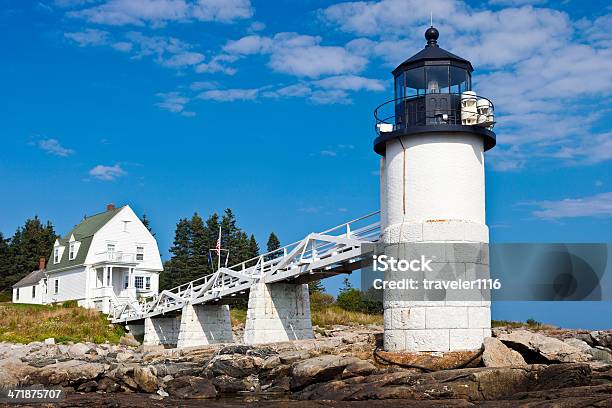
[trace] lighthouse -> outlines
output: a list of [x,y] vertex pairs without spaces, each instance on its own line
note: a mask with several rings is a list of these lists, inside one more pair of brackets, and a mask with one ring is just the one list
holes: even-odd
[[[384,347],[386,351],[441,351],[472,350],[480,348],[485,337],[490,337],[490,287],[474,286],[474,282],[486,283],[489,276],[488,244],[489,235],[485,217],[485,152],[496,145],[496,137],[493,128],[495,122],[493,102],[472,90],[472,63],[441,48],[438,44],[439,31],[432,26],[425,31],[426,47],[402,63],[393,71],[395,98],[381,105],[375,110],[376,130],[374,149],[380,156],[381,244],[385,254],[402,258],[417,257],[426,258],[431,269],[419,272],[421,285],[418,290],[385,290],[383,299],[385,324]],[[428,290],[422,286],[425,280],[443,282],[469,282],[466,286]],[[405,272],[385,273],[385,280],[401,277]]]

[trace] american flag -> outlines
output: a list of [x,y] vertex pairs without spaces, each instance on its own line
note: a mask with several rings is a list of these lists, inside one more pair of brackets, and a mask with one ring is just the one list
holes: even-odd
[[221,228],[219,228],[219,234],[218,238],[216,242],[216,245],[215,249],[218,256],[220,256],[221,246]]

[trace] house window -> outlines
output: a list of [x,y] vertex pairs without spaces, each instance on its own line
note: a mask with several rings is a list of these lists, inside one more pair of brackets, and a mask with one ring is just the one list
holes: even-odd
[[116,247],[115,244],[107,244],[107,251],[110,252],[114,252]]
[[54,264],[60,263],[59,262],[59,247],[56,247],[54,250]]
[[146,290],[150,290],[151,288],[151,278],[152,277],[149,276],[145,277],[145,288]]
[[144,247],[142,246],[137,246],[136,249],[136,260],[139,261],[143,261],[144,259]]
[[58,294],[59,290],[59,279],[55,279],[54,284],[54,294]]
[[126,274],[124,276],[124,286],[123,284],[124,289],[127,289],[129,285],[129,276],[130,275]]
[[16,288],[16,299],[18,302],[20,295],[20,289],[18,288]]
[[76,253],[75,252],[75,243],[73,242],[74,243],[70,243],[69,248],[69,260],[74,260],[75,258]]
[[33,300],[36,296],[36,286],[32,286],[32,296],[31,296]]
[[135,279],[135,287],[138,289],[143,289],[144,285],[144,277],[142,276],[136,276]]

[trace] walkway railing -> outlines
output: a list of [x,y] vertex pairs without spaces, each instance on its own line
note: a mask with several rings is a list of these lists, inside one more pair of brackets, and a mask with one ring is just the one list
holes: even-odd
[[218,301],[226,297],[232,297],[248,291],[253,284],[262,281],[269,283],[294,280],[304,275],[314,275],[318,273],[325,277],[335,274],[349,272],[359,268],[359,262],[364,260],[365,255],[361,248],[362,244],[376,242],[380,233],[379,212],[374,212],[318,233],[311,233],[303,239],[229,267],[222,267],[214,273],[162,292],[151,301],[142,305],[129,303],[118,305],[112,313],[112,321],[121,322],[140,319],[170,312],[181,308],[188,303],[194,304]]

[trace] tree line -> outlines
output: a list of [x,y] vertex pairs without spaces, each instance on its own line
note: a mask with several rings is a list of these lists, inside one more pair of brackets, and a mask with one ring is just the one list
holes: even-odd
[[[170,249],[171,258],[164,263],[164,270],[160,277],[160,289],[168,289],[190,281],[210,274],[216,271],[218,261],[216,252],[210,250],[215,248],[221,230],[221,248],[230,251],[221,253],[221,265],[232,266],[256,257],[260,255],[260,248],[253,234],[249,234],[238,226],[236,218],[232,210],[228,208],[223,213],[221,217],[216,213],[210,215],[204,220],[196,211],[191,218],[181,218],[176,225],[174,241]],[[280,248],[280,242],[276,234],[270,233],[265,252],[269,252]]]
[[[230,251],[226,260],[226,253],[222,253],[222,265],[232,266],[260,255],[260,248],[253,234],[249,234],[238,226],[236,218],[232,210],[227,208],[220,217],[217,213],[210,214],[205,220],[196,212],[189,218],[181,218],[176,225],[173,243],[170,249],[171,258],[164,263],[164,270],[160,276],[160,290],[171,288],[212,273],[217,269],[217,255],[209,251],[215,247],[221,229],[221,247]],[[34,270],[38,269],[38,262],[41,257],[48,258],[52,251],[54,242],[58,237],[50,220],[44,223],[36,216],[26,220],[23,226],[18,227],[12,237],[6,239],[0,231],[0,292],[10,293],[13,285]],[[268,238],[264,252],[271,252],[281,247],[279,239],[273,231]],[[323,291],[322,285],[318,281],[310,284],[311,291]],[[149,219],[144,214],[141,219],[144,225],[155,235],[151,230]]]

